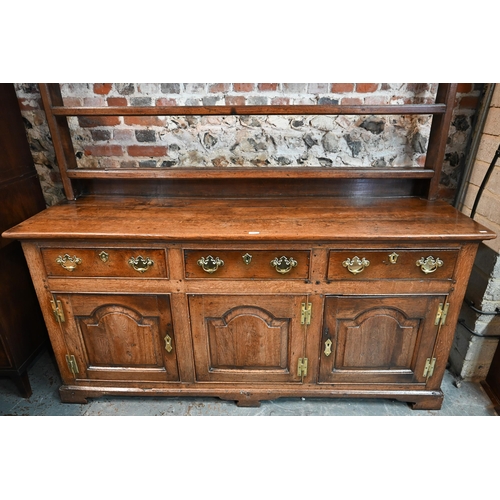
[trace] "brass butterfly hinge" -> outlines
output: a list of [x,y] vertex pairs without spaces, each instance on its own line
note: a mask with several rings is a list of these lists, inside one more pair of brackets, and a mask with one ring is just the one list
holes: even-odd
[[449,303],[444,304],[440,303],[436,314],[435,321],[435,326],[441,326],[445,325],[446,319],[448,313],[449,307]]
[[310,303],[302,303],[301,306],[301,324],[303,324],[310,325],[311,321],[312,308],[312,304]]
[[69,370],[75,375],[79,373],[78,364],[77,366],[76,360],[74,355],[68,355],[67,353],[66,358],[66,360]]
[[426,361],[423,374],[423,377],[430,378],[433,374],[435,366],[436,360],[436,358],[427,358]]
[[65,317],[61,301],[59,300],[50,300],[51,304],[54,315],[56,319],[59,323],[61,323],[65,322]]
[[299,358],[298,363],[298,368],[297,375],[303,379],[307,374],[308,362],[308,358]]

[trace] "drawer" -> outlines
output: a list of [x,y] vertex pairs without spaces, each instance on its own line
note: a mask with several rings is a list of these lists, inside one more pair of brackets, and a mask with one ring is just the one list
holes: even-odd
[[306,250],[278,250],[274,251],[260,250],[256,251],[250,250],[184,250],[185,278],[207,278],[218,279],[222,278],[233,279],[309,279],[310,252]]
[[360,280],[379,279],[439,279],[444,280],[452,278],[459,250],[449,250],[429,249],[413,250],[405,249],[371,250],[355,249],[347,251],[330,251],[329,257],[327,279],[334,280],[356,279]]
[[120,277],[153,278],[167,278],[166,251],[162,249],[150,249],[138,248],[134,249],[112,248],[42,248],[41,251],[46,270],[48,276],[83,277]]

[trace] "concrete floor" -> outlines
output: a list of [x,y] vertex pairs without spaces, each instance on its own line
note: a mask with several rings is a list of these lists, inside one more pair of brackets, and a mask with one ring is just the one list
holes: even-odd
[[10,378],[0,378],[0,415],[21,416],[157,416],[165,415],[178,416],[369,416],[496,416],[492,403],[480,385],[472,382],[462,382],[459,388],[455,386],[452,374],[447,371],[442,384],[442,389],[445,396],[441,411],[413,411],[406,403],[390,400],[310,398],[306,399],[296,398],[278,399],[274,401],[263,401],[259,408],[239,408],[231,401],[223,401],[216,398],[168,398],[146,397],[103,397],[89,400],[88,405],[60,403],[58,391],[61,382],[52,353],[45,351],[35,362],[28,372],[33,394],[29,399],[22,399]]

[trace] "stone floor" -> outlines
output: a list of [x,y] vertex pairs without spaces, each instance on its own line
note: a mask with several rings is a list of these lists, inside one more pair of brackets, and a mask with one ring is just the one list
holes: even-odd
[[240,408],[230,401],[224,401],[214,398],[105,397],[89,400],[88,405],[60,403],[58,388],[61,382],[52,354],[45,351],[35,362],[28,373],[33,392],[29,399],[22,399],[10,378],[0,378],[0,415],[21,416],[153,416],[169,415],[176,416],[232,416],[496,416],[492,403],[480,385],[472,382],[463,382],[457,387],[451,373],[447,371],[442,384],[442,388],[445,396],[441,411],[413,411],[406,403],[390,400],[352,399],[295,398],[279,399],[272,401],[263,401],[259,408]]

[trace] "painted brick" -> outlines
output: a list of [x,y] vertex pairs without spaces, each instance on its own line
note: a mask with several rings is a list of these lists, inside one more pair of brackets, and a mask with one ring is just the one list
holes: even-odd
[[230,90],[230,84],[228,83],[213,83],[208,85],[208,91],[211,93],[217,93],[226,92]]
[[483,192],[480,200],[478,204],[476,213],[481,215],[490,221],[500,226],[500,210],[497,208],[500,207],[500,197],[492,193],[486,188]]
[[353,92],[354,90],[354,84],[352,83],[333,83],[331,86],[330,91],[333,93],[346,93]]
[[128,146],[127,151],[130,156],[141,157],[155,157],[162,156],[166,155],[167,151],[167,147],[163,146],[138,146],[134,145],[132,146]]
[[389,98],[386,96],[372,96],[372,95],[364,98],[364,104],[373,105],[384,105],[389,103]]
[[426,83],[411,83],[407,84],[406,89],[414,94],[420,94],[425,92],[429,90],[430,88],[430,84]]
[[158,106],[174,106],[178,105],[177,100],[173,98],[159,98],[158,100],[157,98],[155,105]]
[[94,107],[105,106],[106,102],[105,98],[100,96],[95,96],[97,97],[85,97],[83,100],[83,105],[85,106]]
[[41,109],[42,107],[41,99],[26,99],[22,98],[24,99],[18,99],[19,106],[21,110],[21,111],[25,111]]
[[130,102],[131,106],[140,106],[138,107],[145,106],[151,106],[152,104],[152,98],[150,97],[131,97]]
[[135,84],[133,83],[117,83],[116,85],[115,83],[115,88],[119,94],[124,95],[130,95],[134,93],[135,91]]
[[105,169],[107,170],[112,169],[116,169],[120,168],[120,162],[119,160],[115,158],[105,157],[106,158],[101,158],[99,162],[100,167]]
[[204,83],[184,83],[185,92],[188,93],[205,93],[206,91],[206,84]]
[[68,106],[79,107],[83,105],[83,101],[81,98],[75,97],[63,97],[63,102],[65,106]]
[[474,89],[474,85],[471,83],[459,83],[457,86],[457,93],[469,93],[473,91]]
[[135,136],[134,131],[129,129],[113,129],[113,139],[122,143],[131,142],[134,140]]
[[458,107],[462,109],[476,109],[479,103],[479,97],[473,96],[465,96],[458,100],[460,101],[459,102]]
[[271,99],[271,104],[274,105],[289,105],[290,103],[290,99],[286,97],[275,97]]
[[246,98],[243,96],[225,96],[225,104],[229,106],[241,106],[246,104]]
[[107,101],[108,106],[127,106],[128,102],[127,98],[123,97],[109,97],[108,96]]
[[94,93],[96,94],[100,94],[104,95],[109,94],[112,88],[112,84],[110,83],[94,83],[93,88]]
[[127,116],[123,117],[125,125],[155,126],[165,126],[165,118],[160,117],[156,116]]
[[156,160],[145,160],[143,161],[139,161],[139,167],[142,168],[156,168],[157,164]]
[[284,92],[299,93],[306,93],[307,89],[307,84],[305,83],[282,83],[282,88]]
[[138,92],[144,94],[158,94],[160,91],[160,84],[156,83],[139,83],[137,87]]
[[162,83],[161,86],[161,92],[167,94],[179,94],[181,90],[180,88],[180,84],[178,83]]
[[487,134],[483,134],[481,140],[479,147],[477,152],[476,159],[484,162],[489,165],[491,162],[499,145],[499,137]]
[[138,166],[138,162],[134,160],[126,160],[120,162],[120,168],[128,169],[137,168]]
[[491,106],[498,107],[500,107],[500,86],[498,85],[496,85],[494,90],[493,93],[491,104]]
[[247,101],[249,105],[267,105],[268,103],[268,98],[264,96],[252,96],[248,97]]
[[250,92],[254,91],[255,87],[255,83],[233,83],[233,90],[236,92]]
[[361,93],[370,93],[374,92],[378,90],[378,84],[376,83],[357,83],[356,86],[356,92]]
[[347,97],[341,99],[341,104],[344,105],[359,105],[363,104],[363,99],[359,98],[355,98]]
[[145,130],[135,130],[135,136],[138,142],[155,142],[156,140],[156,134],[154,130],[151,130],[147,129]]
[[310,93],[328,93],[329,91],[330,84],[328,83],[309,83],[307,87],[307,91]]
[[205,106],[213,106],[223,101],[224,98],[222,94],[215,94],[217,95],[212,95],[204,96],[202,99],[202,104]]
[[123,148],[119,145],[112,145],[106,144],[108,145],[90,145],[86,147],[85,151],[85,155],[90,156],[119,156],[123,155]]
[[263,91],[277,91],[278,89],[279,84],[277,83],[258,83],[258,90]]
[[484,128],[483,133],[499,137],[499,143],[500,141],[500,107],[490,107]]
[[107,129],[92,129],[91,132],[92,140],[95,141],[107,141],[111,139],[111,130]]
[[114,116],[100,116],[102,117],[94,116],[78,116],[78,122],[81,127],[87,128],[105,126],[114,126],[120,124],[120,117]]

